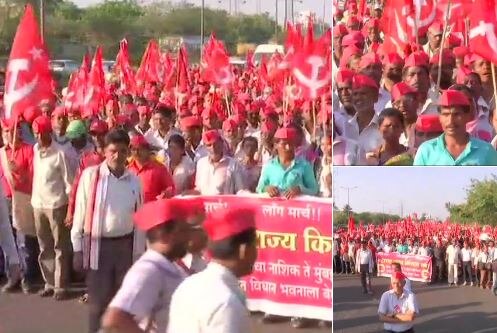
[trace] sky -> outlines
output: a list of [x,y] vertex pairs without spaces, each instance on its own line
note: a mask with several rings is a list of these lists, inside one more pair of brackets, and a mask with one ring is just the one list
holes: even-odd
[[[275,15],[276,1],[279,3],[279,22],[284,22],[284,4],[285,0],[235,0],[231,0],[232,8],[233,10],[235,1],[238,1],[239,10],[244,13],[251,14],[256,13],[260,3],[261,12],[269,12],[272,17]],[[324,5],[326,5],[325,12],[326,21],[331,24],[331,5],[332,1],[328,0],[294,0],[294,9],[295,13],[302,11],[309,10],[316,13],[318,17],[323,17],[323,11]],[[229,9],[230,0],[205,0],[205,6],[212,8],[221,8],[227,10]],[[87,6],[102,2],[104,0],[71,0],[81,7]],[[201,4],[201,0],[170,0],[174,3],[192,3],[199,6]],[[142,0],[144,3],[151,2],[151,0]],[[292,0],[288,0],[289,4]],[[245,5],[241,3],[245,1]]]
[[435,218],[444,219],[449,215],[445,207],[445,202],[462,203],[466,198],[466,189],[469,185],[471,179],[483,179],[497,173],[497,169],[488,167],[335,167],[333,176],[334,202],[341,209],[347,202],[347,191],[344,187],[358,187],[350,191],[350,205],[354,211],[359,212],[367,211],[382,212],[400,215],[402,204],[404,215],[415,213],[419,216],[424,213]]

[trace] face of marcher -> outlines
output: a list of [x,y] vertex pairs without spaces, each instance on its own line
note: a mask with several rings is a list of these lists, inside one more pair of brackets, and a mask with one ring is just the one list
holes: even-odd
[[417,111],[419,104],[416,95],[412,94],[407,94],[402,96],[397,100],[393,102],[393,106],[402,113],[405,119],[411,122],[415,121],[417,118]]
[[439,118],[444,131],[445,135],[452,136],[457,136],[462,135],[466,133],[466,125],[471,119],[471,114],[469,110],[467,112],[461,107],[456,106],[452,107],[442,107],[439,114]]
[[385,117],[379,127],[380,133],[381,133],[384,140],[388,142],[398,142],[401,135],[403,131],[403,125],[397,117]]
[[346,82],[337,84],[337,91],[340,102],[344,105],[344,107],[348,109],[353,108],[352,99],[352,85],[350,81]]
[[368,87],[360,87],[362,88],[353,89],[352,94],[352,102],[356,112],[360,113],[365,112],[369,112],[374,109],[374,105],[378,99],[378,91],[372,88]]
[[112,169],[117,169],[125,167],[129,151],[129,147],[123,143],[116,144],[112,143],[105,147],[105,156],[108,166]]
[[430,79],[428,73],[426,69],[422,67],[409,67],[406,72],[404,78],[404,82],[413,88],[420,93],[427,93],[430,87]]
[[478,60],[474,62],[473,66],[473,70],[479,75],[482,82],[484,83],[488,83],[492,81],[491,65],[489,61],[482,60]]
[[402,81],[402,70],[403,66],[399,63],[400,64],[386,64],[383,69],[383,72],[386,77],[392,81],[396,83],[398,83]]
[[402,294],[405,281],[393,278],[391,280],[391,286],[395,293],[398,294]]

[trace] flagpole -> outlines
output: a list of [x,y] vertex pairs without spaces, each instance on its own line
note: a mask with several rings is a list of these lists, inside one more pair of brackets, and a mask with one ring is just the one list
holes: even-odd
[[442,37],[441,43],[439,49],[438,73],[437,84],[437,91],[440,91],[440,86],[442,71],[443,50],[446,37],[447,37],[448,27],[448,23],[450,18],[451,0],[449,0],[447,6],[446,10],[445,19]]
[[497,91],[496,76],[496,72],[495,65],[492,61],[491,66],[492,79],[493,85],[494,99],[494,103],[497,110]]
[[40,8],[39,7],[40,23],[40,34],[42,43],[44,43],[45,29],[45,4],[44,0],[39,0],[39,4]]

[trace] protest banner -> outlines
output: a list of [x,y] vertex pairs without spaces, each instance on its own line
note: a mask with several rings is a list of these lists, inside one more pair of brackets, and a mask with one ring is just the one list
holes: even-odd
[[253,195],[242,196],[226,195],[203,196],[207,215],[218,209],[228,208],[233,205],[251,206],[256,208],[258,255],[253,274],[240,281],[241,288],[247,293],[247,307],[252,311],[262,311],[277,315],[325,320],[332,321],[332,206],[331,199],[326,199],[303,196],[293,200],[287,200],[280,198],[270,198]]
[[408,255],[396,253],[387,253],[379,252],[376,256],[377,260],[378,276],[391,277],[393,270],[392,263],[398,263],[401,265],[402,273],[409,279],[413,281],[427,282],[431,281],[432,271],[432,264],[430,256],[412,255]]

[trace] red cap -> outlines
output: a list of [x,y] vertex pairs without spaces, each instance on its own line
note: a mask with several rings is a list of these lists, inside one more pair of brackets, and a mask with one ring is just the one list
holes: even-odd
[[118,114],[116,117],[116,124],[119,126],[125,126],[130,124],[131,120],[129,116],[124,114]]
[[109,108],[114,109],[118,107],[118,106],[117,102],[113,99],[110,99],[106,104],[106,108]]
[[434,35],[439,35],[443,34],[443,25],[441,21],[435,21],[429,26],[428,31]]
[[226,239],[241,233],[242,232],[247,230],[256,228],[256,224],[255,220],[256,210],[249,208],[229,208],[216,211],[204,221],[204,228],[210,241],[218,241]]
[[368,54],[363,55],[359,64],[359,68],[362,69],[363,69],[371,65],[380,65],[382,64],[381,60],[377,54],[372,52],[366,53]]
[[214,129],[215,130],[210,130],[203,133],[202,138],[203,143],[207,145],[211,145],[215,143],[216,141],[221,139],[221,136],[218,130]]
[[185,131],[187,128],[194,127],[202,127],[202,123],[201,119],[196,116],[189,116],[182,119],[181,120],[181,126]]
[[143,231],[148,231],[154,227],[174,221],[183,221],[191,216],[203,213],[204,209],[203,201],[197,198],[179,199],[174,198],[172,199],[161,199],[149,202],[140,207],[138,211],[132,217],[137,228]]
[[361,55],[361,51],[359,48],[354,45],[346,47],[343,51],[342,56],[342,57],[340,60],[340,68],[345,68],[348,63],[349,62],[351,57],[355,55]]
[[398,280],[403,281],[407,278],[406,277],[402,272],[393,272],[391,278],[394,279]]
[[23,118],[29,123],[33,123],[33,122],[37,117],[41,115],[41,111],[37,108],[31,107],[27,108],[26,108],[23,113]]
[[475,53],[471,54],[471,55],[469,59],[469,64],[471,64],[476,61],[485,60],[486,60],[486,59],[479,55]]
[[347,25],[355,25],[360,24],[360,22],[356,15],[352,15],[348,17]]
[[273,133],[276,131],[277,127],[275,123],[270,121],[263,121],[260,128],[261,129],[261,133]]
[[363,44],[364,42],[364,38],[361,32],[357,31],[353,31],[343,37],[342,42],[342,46],[346,46],[344,47],[351,46],[357,46],[357,44]]
[[130,147],[137,148],[141,148],[141,147],[145,148],[149,148],[150,145],[143,135],[139,134],[135,135],[130,139]]
[[137,110],[140,115],[144,114],[148,114],[148,115],[152,113],[150,107],[145,105],[141,105],[137,107]]
[[336,82],[341,84],[345,83],[349,81],[351,82],[355,74],[355,72],[351,70],[347,69],[340,69],[337,73],[336,78]]
[[466,67],[460,67],[457,69],[456,82],[458,84],[464,84],[466,77],[472,73],[473,73],[473,71]]
[[346,26],[343,24],[338,24],[334,27],[333,28],[333,37],[338,37],[345,36],[347,33],[348,35],[348,30]]
[[468,53],[469,55],[469,51],[468,47],[462,46],[458,46],[453,49],[453,54],[454,52],[455,57],[465,57]]
[[468,99],[465,94],[460,91],[448,89],[443,92],[440,98],[438,105],[443,107],[462,106],[468,106],[470,105],[470,101]]
[[405,68],[412,67],[428,67],[429,59],[428,55],[426,53],[418,51],[419,52],[414,52],[409,55],[406,60],[404,66]]
[[33,120],[32,126],[33,132],[42,134],[45,133],[51,133],[52,131],[52,127],[50,118],[46,116],[42,115],[37,117]]
[[358,74],[353,77],[352,84],[352,88],[354,89],[358,89],[366,87],[372,88],[377,90],[379,89],[378,85],[373,79],[368,76],[362,74]]
[[[448,49],[444,49],[442,52],[442,64],[455,64],[455,58],[453,53]],[[430,64],[433,65],[438,65],[440,59],[440,53],[438,52],[432,56],[430,60]]]
[[105,121],[100,119],[96,119],[91,123],[89,131],[90,134],[106,134],[108,131],[108,125]]
[[375,18],[371,19],[369,19],[366,23],[364,27],[365,29],[376,28],[380,28],[380,20]]
[[231,118],[229,118],[225,120],[222,125],[222,130],[225,131],[232,131],[234,130],[238,127],[238,123],[233,119]]
[[407,84],[403,82],[401,82],[394,85],[391,90],[391,101],[395,101],[408,94],[417,94],[416,90]]
[[404,66],[404,61],[400,56],[398,53],[389,53],[385,55],[383,59],[383,65],[402,64],[400,65]]
[[274,136],[275,139],[292,140],[292,141],[296,139],[297,133],[295,129],[290,127],[282,127],[277,130]]
[[67,115],[65,108],[62,106],[57,106],[53,111],[51,116],[54,117],[62,117]]
[[419,115],[416,122],[416,126],[415,129],[420,132],[433,133],[438,133],[443,132],[443,130],[438,115],[432,115],[428,114],[430,115]]
[[217,117],[217,115],[216,111],[212,108],[205,108],[202,112],[201,116],[202,118]]

